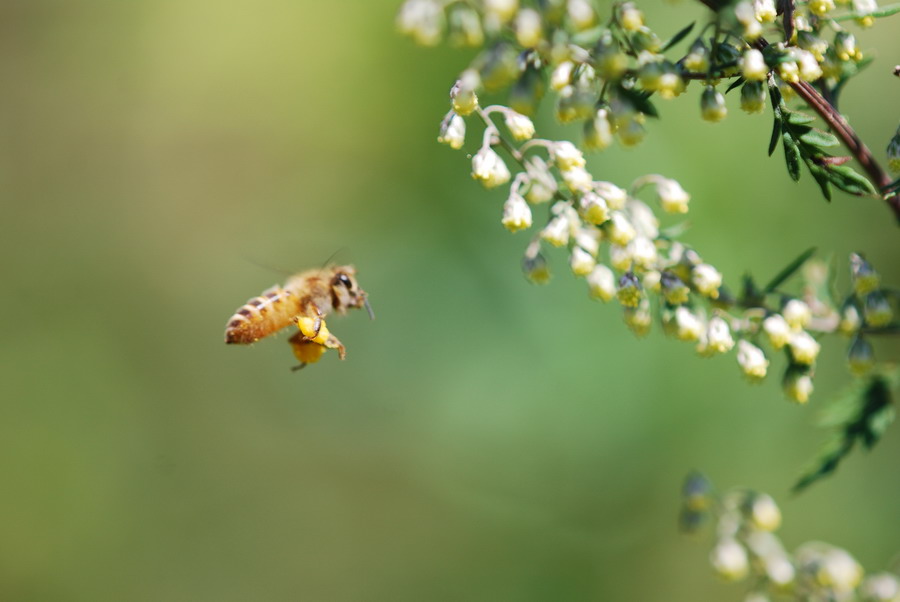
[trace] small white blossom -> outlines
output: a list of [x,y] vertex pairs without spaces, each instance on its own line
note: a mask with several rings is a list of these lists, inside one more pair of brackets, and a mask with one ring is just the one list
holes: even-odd
[[544,228],[541,232],[541,238],[553,246],[558,247],[564,246],[568,243],[570,236],[570,225],[567,216],[563,215],[558,215],[551,220]]
[[798,299],[792,299],[786,303],[782,311],[784,318],[793,329],[798,329],[803,328],[808,324],[811,319],[812,315],[810,308],[806,303]]
[[750,518],[754,527],[762,531],[771,532],[777,530],[781,523],[781,515],[780,510],[772,497],[766,494],[755,494],[750,505]]
[[560,174],[564,182],[572,191],[584,193],[590,191],[593,187],[593,177],[585,168],[576,166],[566,169],[561,169]]
[[799,68],[796,62],[792,61],[787,61],[778,64],[778,74],[785,83],[796,83],[800,81],[800,77]]
[[654,270],[649,270],[642,276],[642,284],[645,289],[658,294],[661,290],[661,272]]
[[615,269],[621,271],[626,271],[631,269],[632,265],[631,247],[627,246],[618,246],[614,245],[609,248],[610,260],[610,265]]
[[623,29],[627,31],[637,31],[643,26],[644,22],[643,13],[630,2],[624,4],[620,7],[619,22]]
[[668,213],[686,213],[688,210],[688,203],[690,199],[690,195],[686,192],[676,180],[666,178],[662,178],[656,182],[656,188],[662,209]]
[[815,57],[811,52],[804,50],[796,50],[794,55],[799,57],[798,60],[799,76],[805,81],[812,82],[822,77],[823,72]]
[[455,150],[461,149],[465,141],[465,137],[466,129],[465,120],[457,114],[454,114],[442,124],[441,131],[438,140],[439,143],[446,144]]
[[749,561],[747,553],[744,547],[733,538],[726,538],[719,541],[711,553],[710,557],[710,561],[716,571],[723,577],[728,580],[733,581],[739,580],[746,576],[749,569]]
[[708,86],[703,92],[701,96],[701,118],[710,122],[718,122],[723,120],[727,115],[727,109],[724,96],[712,86]]
[[830,11],[834,10],[835,6],[834,0],[810,0],[808,3],[808,8],[810,12],[820,17],[825,15]]
[[582,31],[591,27],[596,22],[596,15],[592,6],[587,0],[568,0],[567,5],[567,13],[573,28],[577,31]]
[[610,240],[614,245],[625,246],[636,236],[636,232],[634,228],[623,213],[619,212],[613,212],[611,216],[607,232]]
[[541,18],[540,13],[533,9],[529,8],[523,8],[517,14],[515,20],[515,32],[517,41],[523,48],[532,48],[538,45],[543,37]]
[[719,292],[718,291],[722,284],[722,274],[712,266],[708,264],[702,263],[694,267],[691,273],[691,281],[700,293],[714,299],[718,298]]
[[867,602],[897,602],[900,598],[900,579],[897,577],[888,573],[881,573],[868,576],[860,587],[860,591],[863,599]]
[[630,330],[637,336],[642,337],[649,333],[652,322],[652,314],[650,310],[650,304],[648,298],[642,298],[636,308],[625,307],[623,314],[624,321]]
[[740,61],[741,68],[743,77],[749,81],[761,81],[765,80],[769,69],[764,59],[762,52],[756,49],[750,49],[745,51]]
[[574,62],[568,61],[563,61],[555,68],[551,74],[550,81],[550,86],[554,91],[558,92],[570,84],[572,80],[572,76],[575,66]]
[[623,189],[609,182],[601,181],[593,182],[593,190],[603,198],[606,202],[608,207],[612,210],[620,210],[624,208],[627,197],[627,192]]
[[505,121],[506,125],[515,140],[521,141],[531,139],[535,132],[535,127],[531,119],[526,116],[511,110],[505,112]]
[[397,27],[400,32],[411,37],[419,44],[425,46],[434,46],[440,42],[444,23],[443,8],[439,3],[432,0],[408,0],[402,6],[398,14],[396,22]]
[[774,349],[778,350],[784,347],[790,339],[791,329],[789,325],[782,315],[778,314],[774,314],[764,319],[762,325],[763,329],[768,337],[770,343]]
[[585,166],[585,160],[582,153],[573,143],[566,141],[561,141],[553,144],[550,149],[552,158],[556,165],[561,170],[567,170],[572,168]]
[[766,375],[769,361],[765,356],[762,350],[746,340],[738,340],[737,360],[741,369],[744,374],[751,382],[762,380]]
[[629,244],[629,250],[635,269],[646,270],[653,266],[656,261],[658,256],[656,247],[651,239],[643,236],[636,236]]
[[586,278],[589,288],[589,294],[594,298],[606,302],[612,299],[616,293],[615,275],[610,268],[602,264],[597,264],[591,272]]
[[532,215],[531,210],[524,198],[517,193],[511,193],[503,207],[502,225],[507,228],[510,232],[514,232],[531,227],[532,223]]
[[535,204],[546,202],[553,198],[557,190],[557,185],[556,181],[551,174],[546,164],[539,157],[533,157],[526,165],[526,170],[528,177],[528,187],[525,196],[530,203]]
[[731,334],[730,329],[726,321],[720,317],[716,316],[709,320],[706,332],[706,346],[709,351],[715,353],[724,353],[730,350],[735,344]]
[[789,370],[785,377],[783,384],[783,389],[787,397],[791,400],[801,404],[806,403],[813,391],[813,382],[811,377],[807,374],[797,371]]
[[485,14],[502,23],[509,21],[515,15],[519,5],[519,0],[483,0]]
[[469,69],[464,72],[452,88],[450,94],[452,107],[455,112],[462,116],[466,116],[472,113],[478,106],[478,98],[475,91],[480,85],[480,77],[476,71]]
[[811,365],[815,360],[820,350],[820,345],[808,332],[802,331],[792,333],[789,342],[792,357],[795,362],[806,365]]
[[608,115],[609,113],[607,109],[603,108],[597,111],[593,118],[585,122],[584,131],[584,147],[589,150],[602,150],[611,146],[614,140],[613,128]]
[[702,321],[684,306],[679,306],[675,312],[676,337],[681,340],[690,342],[699,340],[700,336],[704,331]]
[[591,254],[579,247],[575,247],[572,251],[570,258],[570,266],[573,272],[577,276],[586,276],[592,273],[593,270],[596,265],[596,261]]
[[770,23],[774,21],[777,15],[775,0],[753,0],[753,6],[756,18],[756,19],[762,23]]
[[863,576],[863,569],[855,559],[843,549],[833,548],[827,552],[816,576],[819,583],[838,592],[844,593],[851,592],[860,582]]
[[743,36],[748,40],[754,40],[760,36],[762,32],[762,27],[760,23],[757,19],[756,12],[753,6],[748,2],[741,2],[734,7],[734,13],[737,19],[744,27]]
[[644,203],[635,199],[628,204],[628,212],[630,221],[635,228],[638,234],[651,239],[656,239],[659,235],[659,222],[652,210]]
[[593,224],[601,224],[609,218],[609,209],[605,200],[599,195],[594,192],[590,191],[583,194],[579,201],[579,205],[582,217],[587,221]]
[[472,177],[481,183],[487,188],[493,188],[499,186],[508,182],[511,176],[510,172],[503,160],[494,150],[489,147],[482,147],[473,158],[472,163]]

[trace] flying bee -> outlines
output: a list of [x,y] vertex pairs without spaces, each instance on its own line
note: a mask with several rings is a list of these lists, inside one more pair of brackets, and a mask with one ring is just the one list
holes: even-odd
[[240,307],[227,323],[224,340],[228,344],[250,344],[294,324],[300,330],[288,339],[300,364],[294,371],[319,360],[326,349],[337,349],[341,360],[346,356],[345,346],[328,330],[324,318],[333,311],[343,315],[351,308],[365,308],[371,318],[375,319],[365,292],[359,288],[355,278],[356,268],[348,265],[309,270],[294,275],[287,280],[283,287],[274,286]]

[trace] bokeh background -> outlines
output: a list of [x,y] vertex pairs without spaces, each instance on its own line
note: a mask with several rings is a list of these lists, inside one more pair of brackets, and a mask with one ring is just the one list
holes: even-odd
[[[688,346],[654,335],[635,341],[615,308],[592,302],[556,256],[551,286],[531,287],[518,271],[525,235],[510,236],[499,224],[502,192],[484,192],[469,177],[466,156],[434,143],[450,84],[472,55],[462,50],[417,48],[392,30],[398,1],[328,2],[309,0],[4,0],[0,6],[0,181],[2,270],[0,356],[0,599],[12,601],[438,601],[739,600],[743,589],[719,583],[706,562],[709,540],[686,540],[676,529],[680,482],[689,469],[702,469],[721,487],[743,485],[771,492],[783,505],[787,546],[818,538],[849,548],[870,570],[885,568],[900,548],[900,428],[894,427],[873,453],[854,455],[836,476],[793,498],[788,488],[828,435],[814,426],[820,408],[847,381],[842,340],[825,345],[814,401],[802,409],[783,400],[776,376],[757,388],[743,384],[733,356],[701,361]],[[742,115],[730,97],[730,118],[717,126],[699,122],[697,88],[662,108],[646,143],[633,151],[615,148],[589,160],[594,173],[622,184],[651,171],[678,178],[693,195],[689,240],[735,284],[746,269],[765,280],[811,244],[843,261],[851,250],[863,249],[889,282],[900,282],[896,225],[882,203],[840,195],[826,205],[810,179],[790,183],[780,155],[765,157],[770,119]],[[343,364],[331,355],[299,374],[283,336],[248,348],[223,345],[222,328],[237,306],[284,277],[257,264],[292,270],[318,265],[338,250],[338,261],[355,262],[378,316],[370,323],[362,312],[329,323],[350,350]],[[863,48],[879,48],[879,61],[846,91],[845,111],[878,154],[896,127],[900,83],[889,74],[900,49],[896,23],[889,20],[860,36]],[[703,11],[692,4],[647,3],[649,24],[666,35]],[[538,124],[548,136],[576,135],[546,116]],[[897,344],[878,351],[897,358]]]

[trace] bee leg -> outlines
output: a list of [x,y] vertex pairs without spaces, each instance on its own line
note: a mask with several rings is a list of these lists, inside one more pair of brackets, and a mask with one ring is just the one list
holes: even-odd
[[294,355],[301,364],[293,368],[294,371],[301,369],[310,363],[318,362],[326,349],[325,345],[308,340],[306,336],[300,330],[287,340],[291,344]]
[[346,349],[344,345],[331,333],[325,343],[325,346],[329,348],[338,350],[339,358],[340,360],[344,360],[346,356]]
[[309,363],[304,362],[300,364],[292,367],[290,371],[295,372],[301,370],[306,367]]
[[307,340],[315,340],[319,335],[324,322],[322,313],[318,306],[310,300],[303,308],[303,314],[306,315],[297,316],[294,320],[298,322],[298,327],[301,327],[299,321],[304,318],[311,319],[312,323],[311,327],[306,329],[307,332],[311,331],[313,333],[311,336],[307,334],[304,338]]

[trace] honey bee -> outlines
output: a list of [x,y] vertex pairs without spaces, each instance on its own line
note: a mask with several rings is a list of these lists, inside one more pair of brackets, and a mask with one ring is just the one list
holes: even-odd
[[337,349],[340,360],[346,357],[346,347],[328,330],[324,318],[333,311],[344,315],[349,308],[365,308],[373,320],[374,315],[368,302],[367,294],[359,287],[355,278],[356,268],[348,265],[309,270],[296,274],[289,278],[283,287],[274,286],[248,301],[228,321],[225,332],[225,343],[230,344],[250,344],[291,325],[297,326],[299,330],[288,339],[300,364],[292,369],[297,370],[319,360],[326,349]]

